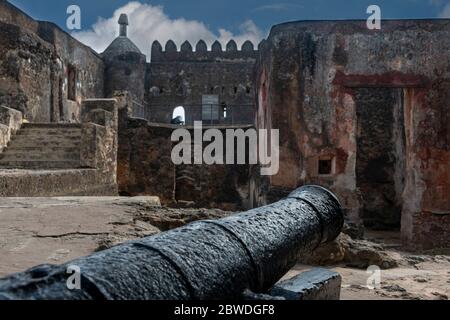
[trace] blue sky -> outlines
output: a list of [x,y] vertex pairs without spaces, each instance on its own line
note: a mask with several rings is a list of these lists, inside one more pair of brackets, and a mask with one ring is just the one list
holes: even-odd
[[[179,44],[185,38],[193,42],[202,37],[211,43],[213,35],[223,43],[232,38],[237,38],[238,45],[247,37],[255,42],[266,35],[272,25],[283,22],[295,20],[339,19],[367,19],[366,9],[370,4],[377,4],[382,8],[382,19],[429,18],[450,17],[450,0],[386,0],[382,1],[364,0],[223,0],[141,0],[131,6],[127,0],[9,0],[14,4],[36,19],[52,21],[65,28],[67,16],[66,10],[69,5],[76,4],[80,6],[82,14],[82,31],[75,34],[76,37],[92,46],[98,51],[102,51],[109,41],[115,37],[116,27],[115,20],[118,8],[125,8],[134,14],[136,21],[131,20],[130,37],[137,42],[138,46],[146,53],[149,41],[156,39],[163,42],[172,37]],[[104,19],[102,24],[97,22],[100,16]],[[138,29],[146,29],[139,34]],[[146,11],[145,15],[137,12]],[[104,30],[108,28],[114,31]]]

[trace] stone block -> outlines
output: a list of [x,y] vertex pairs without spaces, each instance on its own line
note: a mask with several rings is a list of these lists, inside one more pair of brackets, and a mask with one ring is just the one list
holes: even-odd
[[103,126],[112,127],[114,126],[114,116],[112,112],[107,111],[103,109],[94,109],[88,114],[89,122],[99,125]]
[[117,100],[115,99],[88,99],[83,101],[82,106],[81,114],[81,118],[83,122],[90,122],[89,115],[93,110],[100,109],[108,111],[112,113],[117,117]]
[[7,125],[0,124],[0,151],[1,153],[6,146],[7,146],[9,139],[9,127],[5,126]]
[[300,274],[290,279],[281,282],[275,285],[270,291],[271,296],[282,297],[288,300],[340,300],[341,283],[342,279],[338,273],[326,269],[316,268]]
[[82,146],[80,155],[81,165],[88,168],[96,168],[107,181],[116,184],[117,171],[118,129],[118,103],[116,99],[89,99],[82,102],[82,130],[81,137],[82,141],[81,146]]
[[133,100],[132,102],[132,97],[128,91],[114,91],[113,96],[117,101],[118,109],[119,111],[124,110],[125,110],[127,115],[130,115],[132,112],[132,106]]
[[6,126],[10,129],[10,134],[15,134],[16,131],[20,129],[22,122],[22,114],[20,111],[3,106],[0,106],[0,124],[2,124]]
[[81,146],[80,156],[81,166],[88,168],[97,168],[99,164],[100,159],[98,159],[98,149],[102,140],[102,136],[104,136],[106,131],[104,127],[93,123],[86,123],[82,125],[81,142]]

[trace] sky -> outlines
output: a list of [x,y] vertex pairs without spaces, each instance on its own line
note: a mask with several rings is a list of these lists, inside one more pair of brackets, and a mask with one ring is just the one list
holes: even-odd
[[[54,22],[77,38],[97,51],[101,53],[118,34],[117,21],[120,13],[127,13],[130,19],[129,36],[138,46],[144,54],[149,54],[151,43],[156,39],[164,45],[167,40],[172,39],[179,46],[186,40],[190,41],[194,48],[198,40],[203,39],[210,46],[215,39],[219,40],[224,46],[231,39],[235,39],[239,47],[246,40],[250,40],[256,45],[267,36],[272,26],[279,23],[298,20],[359,19],[366,19],[370,16],[366,12],[368,6],[375,4],[381,7],[382,19],[435,18],[450,18],[450,0],[284,0],[138,0],[134,1],[124,0],[11,0],[9,1],[36,19]],[[66,21],[69,16],[66,11],[70,5],[78,5],[81,10],[81,30],[75,31],[67,30]]]

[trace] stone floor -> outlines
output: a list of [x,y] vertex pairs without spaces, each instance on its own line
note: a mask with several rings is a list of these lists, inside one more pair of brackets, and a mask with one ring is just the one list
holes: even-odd
[[[342,283],[341,300],[448,300],[450,296],[450,257],[438,257],[422,256],[424,261],[413,265],[406,263],[400,267],[381,271],[381,281],[380,286],[373,289],[368,288],[367,281],[371,274],[364,270],[348,267],[344,265],[329,267],[329,269],[338,272],[342,277]],[[288,273],[284,278],[289,278],[301,272],[311,269],[311,266],[307,266],[299,264]]]
[[[159,232],[178,227],[195,220],[220,218],[232,213],[218,210],[194,209],[176,209],[161,207],[157,198],[148,197],[123,198],[119,197],[68,197],[64,198],[0,198],[0,278],[12,273],[22,271],[39,264],[60,264],[78,257],[88,255],[97,250],[101,250],[126,241],[155,234]],[[370,275],[364,267],[349,267],[349,260],[332,263],[327,267],[340,273],[343,278],[341,299],[447,299],[450,295],[450,256],[441,254],[410,253],[402,251],[395,233],[368,233],[368,240],[364,242],[351,242],[352,255],[357,256],[360,249],[362,258],[373,253],[367,251],[383,251],[383,255],[394,261],[397,267],[381,271],[381,287],[374,290],[367,289],[367,280]],[[288,273],[287,278],[312,267],[311,266],[299,264]]]
[[157,228],[143,222],[135,220],[136,205],[159,205],[159,199],[150,197],[136,198],[105,198],[99,197],[91,198],[0,198],[0,277],[26,269],[38,264],[59,264],[81,256],[92,254],[106,238],[117,236],[124,240],[152,234],[159,232]]
[[232,213],[217,210],[173,209],[161,207],[158,198],[152,197],[66,197],[44,198],[0,198],[0,278],[12,273],[23,271],[39,264],[60,264],[91,253],[130,240],[151,235],[181,226],[195,220],[213,219],[222,217]]

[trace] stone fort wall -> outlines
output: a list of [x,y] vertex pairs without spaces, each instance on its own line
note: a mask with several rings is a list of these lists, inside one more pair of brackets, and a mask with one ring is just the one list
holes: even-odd
[[[26,119],[31,122],[79,122],[81,101],[86,98],[104,98],[104,64],[100,56],[91,49],[76,40],[53,23],[36,21],[6,1],[2,0],[0,4],[0,55],[0,75],[2,79],[0,83],[0,104],[21,111]],[[75,74],[74,94],[69,97],[69,70],[74,70]]]
[[336,192],[346,208],[348,219],[378,228],[401,227],[404,243],[411,247],[433,248],[437,246],[448,247],[450,236],[450,108],[450,20],[433,20],[383,21],[381,32],[368,30],[364,21],[327,21],[286,23],[274,27],[267,41],[267,46],[258,65],[258,127],[280,129],[280,173],[271,178],[268,197],[275,196],[273,200],[298,186],[311,183],[326,186]]
[[168,41],[163,49],[160,43],[156,41],[152,44],[151,62],[148,66],[148,73],[146,83],[146,100],[148,101],[150,120],[154,122],[170,123],[173,109],[182,105],[186,111],[186,119],[201,120],[202,95],[218,95],[220,107],[225,106],[228,112],[226,123],[253,123],[255,99],[254,70],[259,51],[254,49],[254,45],[248,41],[244,43],[240,51],[234,41],[230,41],[224,51],[219,42],[215,42],[208,51],[205,41],[200,41],[196,44],[195,51],[189,42],[185,42],[179,50],[173,41]]

